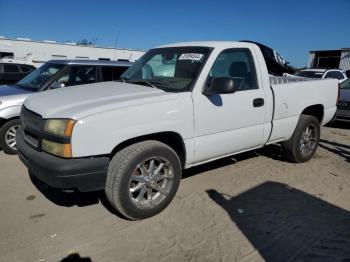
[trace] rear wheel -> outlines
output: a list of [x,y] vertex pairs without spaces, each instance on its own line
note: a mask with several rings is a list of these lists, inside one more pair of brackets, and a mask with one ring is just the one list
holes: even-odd
[[317,148],[319,142],[320,136],[320,125],[318,121],[314,116],[306,115],[301,115],[296,128],[292,136],[289,140],[282,143],[285,158],[291,162],[300,163],[308,161],[312,158]]
[[105,191],[107,198],[114,208],[126,217],[133,220],[137,220],[147,218],[156,215],[166,208],[173,198],[178,188],[181,177],[181,165],[178,156],[169,146],[157,141],[144,141],[130,146],[122,150],[115,155],[112,160],[109,167]]
[[20,120],[18,119],[14,119],[9,121],[2,126],[0,130],[0,146],[6,154],[17,154],[16,138],[16,134],[18,129],[20,126]]

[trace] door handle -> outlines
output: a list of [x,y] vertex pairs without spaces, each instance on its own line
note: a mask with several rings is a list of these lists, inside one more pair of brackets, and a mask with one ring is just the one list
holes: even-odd
[[253,106],[256,107],[260,107],[264,105],[264,99],[262,98],[257,98],[253,100]]

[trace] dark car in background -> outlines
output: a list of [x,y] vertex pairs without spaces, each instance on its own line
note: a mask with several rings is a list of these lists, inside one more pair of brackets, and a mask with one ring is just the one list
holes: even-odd
[[335,120],[347,122],[350,122],[350,78],[349,78],[340,84],[339,97],[337,105],[337,111]]
[[271,48],[267,46],[260,43],[248,40],[241,40],[241,42],[246,42],[256,44],[260,49],[261,50],[266,63],[269,74],[276,76],[283,76],[284,73],[290,74],[294,74],[296,70],[293,67],[289,66],[289,62],[286,61],[278,52]]
[[0,85],[3,84],[11,84],[15,83],[19,81],[34,70],[37,69],[32,65],[25,64],[9,63],[0,63]]
[[25,99],[32,94],[43,91],[60,88],[70,88],[73,86],[100,82],[109,81],[116,81],[120,80],[120,76],[131,66],[132,62],[116,61],[86,60],[51,60],[32,72],[16,84],[0,86],[0,146],[7,154],[16,154],[17,150],[15,137],[16,132],[20,125],[19,117],[22,105]]

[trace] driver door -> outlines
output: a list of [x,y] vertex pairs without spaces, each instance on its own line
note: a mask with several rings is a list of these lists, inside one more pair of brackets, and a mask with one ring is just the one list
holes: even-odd
[[212,79],[216,77],[229,77],[234,79],[236,92],[229,94],[218,94],[210,96],[206,96],[198,93],[193,96],[195,120],[195,162],[197,163],[242,151],[258,147],[263,145],[263,126],[265,118],[265,95],[264,91],[258,84],[256,71],[257,71],[252,55],[249,49],[239,49],[238,48],[225,50],[219,54],[212,67],[205,85],[210,85]]

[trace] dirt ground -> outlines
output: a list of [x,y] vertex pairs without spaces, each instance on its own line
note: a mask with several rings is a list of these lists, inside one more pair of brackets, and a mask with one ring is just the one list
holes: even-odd
[[126,220],[113,213],[102,192],[92,193],[65,193],[48,190],[42,187],[37,188],[31,181],[25,168],[15,156],[10,156],[0,153],[0,261],[59,261],[65,259],[84,258],[79,261],[265,261],[350,261],[350,125],[337,124],[322,129],[322,141],[314,158],[309,162],[302,164],[293,164],[282,161],[278,147],[270,146],[264,149],[239,155],[186,171],[175,199],[166,210],[156,217],[136,222]]

